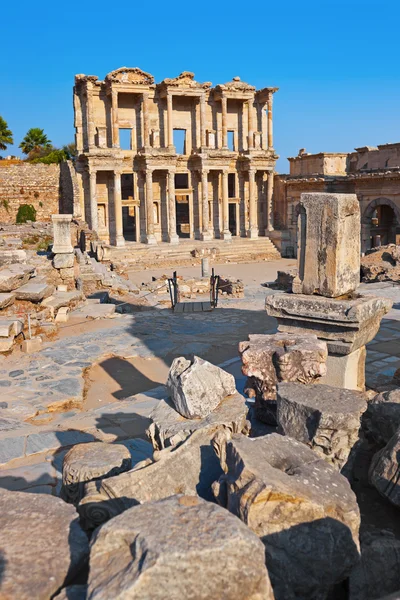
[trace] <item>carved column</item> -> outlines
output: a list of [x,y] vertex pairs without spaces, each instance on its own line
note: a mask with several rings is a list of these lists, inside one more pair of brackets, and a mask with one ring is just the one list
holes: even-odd
[[229,210],[228,187],[228,170],[225,168],[222,172],[222,206],[223,226],[223,230],[221,236],[222,239],[226,240],[230,240],[232,236],[229,230]]
[[114,203],[115,225],[115,246],[125,246],[125,240],[123,234],[122,202],[121,179],[121,172],[116,171],[114,174]]
[[167,183],[168,205],[168,240],[171,244],[175,244],[179,243],[179,238],[176,231],[176,211],[175,188],[175,169],[170,169],[167,173]]
[[87,81],[87,124],[88,146],[89,150],[95,146],[95,132],[94,123],[93,100],[93,85],[91,81]]
[[254,133],[253,112],[253,100],[249,100],[247,104],[248,108],[248,146],[249,150],[254,148]]
[[248,238],[254,239],[258,237],[257,222],[257,213],[256,190],[256,186],[255,177],[256,171],[254,168],[250,168],[248,172],[249,174],[249,223]]
[[206,145],[206,111],[205,94],[203,93],[200,97],[200,143],[201,147],[205,147]]
[[273,99],[273,95],[271,92],[268,97],[267,105],[268,109],[268,149],[273,149],[273,117],[272,113]]
[[116,89],[112,89],[111,95],[112,109],[111,108],[112,115],[112,148],[119,148],[120,144],[119,137],[118,111],[118,93]]
[[168,146],[169,148],[173,148],[174,144],[173,139],[173,111],[172,94],[169,92],[167,92],[167,123],[168,133],[167,137],[168,141]]
[[153,169],[147,169],[145,174],[146,176],[146,244],[157,244],[156,239],[154,233],[154,217],[153,194]]
[[201,172],[201,178],[202,200],[202,226],[201,239],[204,241],[208,241],[212,239],[212,236],[209,230],[209,225],[210,217],[209,210],[208,187],[208,178],[209,170],[204,168]]
[[148,103],[149,93],[143,93],[142,98],[142,107],[143,129],[143,147],[147,147],[150,145],[149,138],[149,120],[148,107]]
[[97,171],[90,168],[89,174],[90,172],[90,225],[92,230],[98,232],[98,219],[97,196]]
[[223,149],[228,149],[227,130],[227,99],[225,95],[222,95],[221,101],[222,113],[222,145]]
[[274,215],[273,210],[273,198],[274,176],[274,171],[268,172],[267,189],[267,223],[266,232],[274,231],[273,220]]

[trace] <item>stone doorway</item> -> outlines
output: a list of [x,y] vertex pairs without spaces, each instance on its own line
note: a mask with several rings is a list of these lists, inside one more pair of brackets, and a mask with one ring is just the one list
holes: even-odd
[[400,236],[400,210],[392,200],[384,198],[379,198],[370,203],[364,214],[363,223],[363,230],[364,230],[362,251],[396,242]]
[[185,238],[187,239],[191,237],[191,224],[190,219],[189,196],[187,195],[176,195],[176,223],[177,235],[181,238]]
[[235,203],[229,203],[229,230],[233,237],[238,235],[238,221],[237,208],[237,204]]
[[133,206],[122,206],[123,228],[123,235],[126,241],[136,241],[137,237],[136,232],[136,228],[135,207]]

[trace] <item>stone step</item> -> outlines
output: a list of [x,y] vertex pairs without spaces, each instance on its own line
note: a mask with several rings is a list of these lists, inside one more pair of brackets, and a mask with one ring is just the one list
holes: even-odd
[[23,321],[19,319],[0,319],[0,338],[14,337],[22,332],[23,326]]
[[0,292],[9,292],[13,291],[23,285],[26,284],[33,275],[35,271],[35,267],[27,265],[17,264],[13,264],[6,267],[0,269]]
[[72,305],[72,304],[76,304],[83,299],[83,295],[81,291],[73,290],[75,291],[65,292],[56,291],[50,296],[44,299],[41,303],[42,306],[50,307],[54,310],[57,310],[62,307],[68,307]]
[[54,286],[43,283],[37,283],[33,280],[32,282],[29,282],[17,289],[16,294],[17,300],[25,300],[33,302],[39,302],[48,297],[52,295],[54,291]]

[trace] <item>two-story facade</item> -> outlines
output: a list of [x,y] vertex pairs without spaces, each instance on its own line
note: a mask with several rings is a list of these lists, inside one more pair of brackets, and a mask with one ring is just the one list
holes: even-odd
[[76,168],[80,191],[82,216],[104,241],[121,247],[127,240],[155,244],[162,241],[178,244],[180,238],[207,240],[215,238],[228,240],[235,236],[254,238],[266,235],[273,230],[272,201],[276,156],[273,146],[273,127],[272,100],[277,88],[268,87],[258,90],[236,77],[228,83],[212,87],[211,83],[197,83],[192,73],[185,72],[173,79],[165,79],[157,85],[153,76],[137,68],[123,67],[108,74],[102,82],[95,76],[76,75],[75,79],[74,100],[77,157]]

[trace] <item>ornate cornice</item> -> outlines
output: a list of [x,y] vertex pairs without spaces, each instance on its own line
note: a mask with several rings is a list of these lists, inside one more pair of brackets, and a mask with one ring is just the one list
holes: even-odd
[[194,80],[194,73],[186,71],[181,73],[181,74],[174,78],[165,78],[158,86],[162,89],[174,88],[183,89],[194,89],[205,90],[210,88],[212,84],[209,82],[200,83]]
[[141,85],[146,86],[154,84],[154,77],[150,74],[144,71],[137,67],[131,68],[126,67],[122,67],[111,72],[106,76],[105,81],[110,84],[125,84]]

